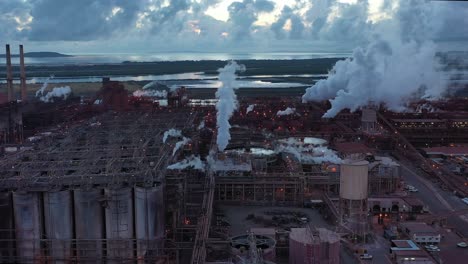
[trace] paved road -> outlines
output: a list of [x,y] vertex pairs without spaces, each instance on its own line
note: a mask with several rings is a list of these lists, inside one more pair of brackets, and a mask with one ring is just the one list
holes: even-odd
[[[406,163],[400,163],[402,170],[402,175],[405,182],[416,187],[419,191],[419,192],[411,194],[420,199],[423,203],[427,205],[431,213],[435,214],[442,213],[448,213],[452,211],[468,209],[468,206],[461,201],[461,199],[451,193],[441,189],[423,176],[421,176],[422,172],[418,169],[411,165]],[[468,237],[468,218],[466,214],[465,216],[448,217],[448,224],[456,228],[464,237]]]

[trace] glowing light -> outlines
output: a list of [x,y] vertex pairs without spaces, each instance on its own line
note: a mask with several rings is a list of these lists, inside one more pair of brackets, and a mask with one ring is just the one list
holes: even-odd
[[288,19],[285,23],[283,27],[283,30],[288,31],[288,32],[292,30],[292,24],[291,19]]
[[189,21],[188,23],[190,27],[192,32],[194,32],[199,35],[200,35],[202,31],[199,26],[199,21],[197,20],[192,20],[194,21]]
[[229,35],[229,33],[227,32],[223,32],[222,31],[221,36],[227,38]]
[[29,26],[32,22],[33,21],[33,17],[31,16],[29,16],[25,19],[23,19],[19,17],[16,16],[13,18],[18,25],[16,28],[19,31],[21,31],[25,29],[31,29],[31,27]]

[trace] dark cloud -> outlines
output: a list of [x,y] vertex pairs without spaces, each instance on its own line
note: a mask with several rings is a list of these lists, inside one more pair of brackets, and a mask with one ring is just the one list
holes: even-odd
[[74,1],[52,0],[38,0],[34,2],[30,13],[34,17],[28,37],[32,40],[46,41],[61,40],[69,41],[84,40],[91,40],[107,38],[117,31],[124,31],[134,27],[137,14],[140,10],[144,1],[106,0],[86,0]]
[[[305,28],[303,23],[303,19],[296,13],[294,11],[291,7],[285,6],[282,11],[277,21],[271,25],[271,30],[274,32],[277,39],[283,39],[287,36],[291,39],[301,39],[303,36],[303,32]],[[286,23],[290,23],[290,29],[285,29]]]
[[434,6],[435,14],[432,19],[441,21],[436,25],[436,38],[439,40],[447,40],[464,41],[468,41],[468,2],[435,2],[431,4],[435,5]]
[[335,3],[334,8],[336,8],[337,16],[329,23],[325,23],[318,34],[319,38],[323,38],[328,40],[347,41],[358,43],[367,38],[370,32],[371,22],[368,21],[368,9],[369,3],[366,1],[359,1],[355,4],[347,4]]
[[274,3],[270,1],[264,0],[244,0],[241,2],[233,2],[228,8],[229,13],[230,15],[229,22],[231,25],[231,29],[233,38],[237,40],[250,38],[253,25],[257,21],[259,13],[270,12],[274,9]]
[[27,22],[28,17],[28,8],[27,4],[23,1],[19,0],[0,0],[0,39],[16,39],[20,38],[20,31],[26,29],[21,27],[21,23],[17,22]]

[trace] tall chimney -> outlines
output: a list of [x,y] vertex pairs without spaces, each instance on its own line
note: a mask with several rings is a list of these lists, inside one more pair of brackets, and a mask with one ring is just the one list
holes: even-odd
[[12,73],[11,59],[10,46],[8,43],[6,46],[6,54],[7,80],[7,85],[8,101],[10,102],[14,100],[13,80]]
[[20,53],[20,79],[21,95],[21,99],[23,102],[27,100],[26,76],[24,60],[24,56],[23,45],[19,45]]

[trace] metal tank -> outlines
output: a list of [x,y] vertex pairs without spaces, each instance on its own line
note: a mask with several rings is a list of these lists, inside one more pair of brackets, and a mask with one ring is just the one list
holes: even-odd
[[19,263],[31,263],[37,261],[41,256],[40,242],[41,234],[41,226],[40,221],[41,217],[40,202],[40,193],[34,192],[14,192],[13,195],[14,217],[15,221],[16,245],[16,252],[19,259]]
[[368,169],[369,161],[348,161],[350,160],[343,162],[340,167],[340,197],[344,199],[354,200],[358,200],[367,199],[368,191]]
[[340,218],[341,224],[347,226],[354,233],[359,236],[364,237],[369,230],[369,225],[367,215],[368,207],[367,203],[368,191],[368,170],[369,162],[364,160],[359,161],[353,160],[345,160],[340,166]]
[[74,209],[75,231],[77,242],[77,256],[80,263],[96,263],[96,260],[102,258],[103,254],[102,250],[104,229],[102,198],[103,200],[102,190],[74,190]]
[[0,240],[4,240],[0,242],[0,263],[14,263],[14,238],[13,206],[11,194],[10,192],[0,192]]
[[310,264],[317,263],[340,264],[340,236],[334,232],[324,229],[318,229],[313,232],[308,228],[291,228],[289,235],[289,264]]
[[149,260],[161,254],[160,250],[163,245],[163,240],[165,233],[165,213],[163,188],[162,185],[148,188],[138,187],[134,187],[135,222],[136,221],[135,227],[137,243],[137,256],[139,260],[144,260],[146,257]]
[[107,259],[112,261],[113,260],[121,262],[123,260],[133,258],[134,244],[132,240],[134,236],[133,209],[133,197],[131,188],[120,188],[118,189],[106,189],[105,192],[106,199],[105,218],[106,227],[107,249]]
[[73,237],[72,200],[70,191],[60,191],[56,192],[46,192],[43,197],[44,209],[45,232],[47,240],[48,255],[50,260],[54,263],[66,263],[69,261],[71,254],[71,241]]

